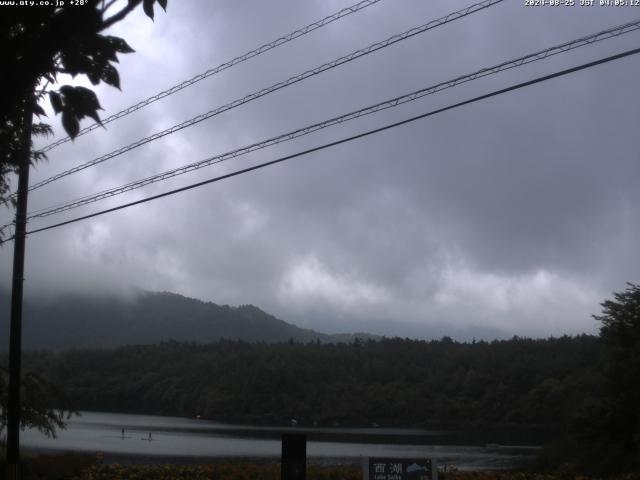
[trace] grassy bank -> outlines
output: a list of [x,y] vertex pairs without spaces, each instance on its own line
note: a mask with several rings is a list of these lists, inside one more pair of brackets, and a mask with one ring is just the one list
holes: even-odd
[[[250,463],[242,461],[224,461],[201,464],[121,464],[117,463],[97,464],[94,455],[70,454],[42,455],[24,460],[23,468],[24,480],[184,480],[280,480],[280,465],[276,463]],[[362,476],[360,467],[348,465],[307,465],[307,480],[360,480]],[[5,468],[3,464],[0,479],[4,478]]]
[[[280,480],[280,467],[278,463],[266,462],[262,463],[243,460],[225,460],[203,464],[188,464],[184,465],[170,464],[97,464],[94,456],[81,454],[63,454],[59,455],[43,455],[26,459],[23,470],[25,480],[193,480]],[[439,473],[439,480],[591,480],[587,477],[557,473],[556,474],[508,471],[499,471],[467,472],[449,471]],[[307,480],[361,480],[362,472],[359,466],[351,465],[313,465],[307,465]],[[640,480],[640,473],[606,477],[608,480]],[[2,475],[6,471],[3,464]]]

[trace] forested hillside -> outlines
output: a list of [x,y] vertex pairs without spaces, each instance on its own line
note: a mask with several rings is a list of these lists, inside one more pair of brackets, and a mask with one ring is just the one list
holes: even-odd
[[[110,348],[134,344],[153,344],[171,340],[204,343],[222,339],[271,342],[298,341],[305,342],[319,340],[323,342],[350,341],[355,337],[350,334],[330,335],[298,327],[275,317],[252,305],[245,305],[236,307],[206,302],[172,293],[137,291],[127,296],[105,295],[93,296],[77,294],[57,296],[53,298],[26,298],[23,328],[23,344],[25,349],[64,350],[74,348]],[[9,332],[8,315],[0,315],[0,331]],[[9,305],[9,293],[0,291],[0,304]],[[375,336],[362,333],[357,336],[362,338]],[[1,344],[0,349],[6,348],[7,344]]]
[[368,425],[372,423],[398,426],[457,425],[549,425],[558,423],[596,393],[602,380],[597,373],[604,354],[599,340],[591,335],[540,340],[514,338],[508,341],[457,343],[447,338],[430,342],[396,339],[348,344],[294,343],[266,344],[225,341],[204,345],[171,342],[153,346],[135,346],[103,351],[73,351],[62,353],[31,352],[25,355],[25,368],[39,372],[62,388],[78,409],[203,417],[216,420],[265,424],[283,424],[294,418],[304,425]]

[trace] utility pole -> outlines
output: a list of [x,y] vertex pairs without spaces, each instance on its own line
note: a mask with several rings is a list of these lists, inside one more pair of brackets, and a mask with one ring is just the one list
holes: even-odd
[[12,282],[9,359],[9,371],[7,417],[7,456],[8,480],[18,480],[20,456],[19,443],[21,399],[20,400],[21,377],[21,345],[24,266],[26,231],[26,220],[31,146],[32,114],[33,92],[29,91],[23,100],[23,118],[21,135],[22,147],[19,151],[18,166],[18,185],[15,221],[13,271]]

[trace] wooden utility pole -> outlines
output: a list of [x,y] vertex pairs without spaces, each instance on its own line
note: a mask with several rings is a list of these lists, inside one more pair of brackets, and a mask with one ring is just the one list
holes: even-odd
[[26,221],[31,147],[32,114],[32,92],[29,92],[23,101],[22,146],[20,150],[18,161],[18,183],[15,225],[10,328],[8,397],[7,412],[7,456],[8,480],[17,480],[20,474],[19,469],[20,456],[19,445],[20,419],[21,357],[22,312],[23,294],[24,266],[26,231]]

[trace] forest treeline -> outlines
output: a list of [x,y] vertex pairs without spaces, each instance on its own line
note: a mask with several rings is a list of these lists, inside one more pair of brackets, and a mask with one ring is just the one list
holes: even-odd
[[590,400],[600,395],[603,348],[598,337],[582,336],[541,339],[515,338],[503,341],[459,343],[447,338],[437,341],[390,339],[342,344],[301,343],[290,342],[274,344],[221,341],[204,345],[170,342],[157,345],[131,346],[110,350],[80,350],[57,353],[31,352],[24,355],[25,368],[38,373],[58,386],[71,400],[75,409],[199,417],[215,420],[259,424],[284,424],[295,418],[301,425],[368,425],[375,423],[383,426],[484,425],[556,425]]

